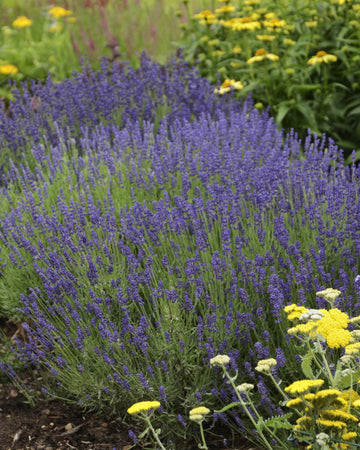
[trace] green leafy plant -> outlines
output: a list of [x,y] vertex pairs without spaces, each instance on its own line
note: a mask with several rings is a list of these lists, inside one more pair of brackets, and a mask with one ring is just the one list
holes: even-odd
[[8,79],[19,81],[41,80],[43,83],[50,73],[55,80],[61,80],[71,75],[73,69],[79,65],[78,59],[72,48],[70,37],[70,27],[76,20],[71,11],[60,7],[54,7],[48,9],[44,14],[33,19],[23,16],[19,16],[8,25],[3,25],[0,40],[0,97],[13,98],[8,83]]
[[177,44],[183,48],[186,59],[192,64],[196,64],[201,74],[220,86],[215,89],[220,96],[234,89],[237,97],[245,97],[251,94],[259,108],[268,106],[277,123],[288,131],[294,127],[301,137],[305,137],[308,129],[319,134],[325,133],[333,138],[349,157],[354,148],[359,159],[360,121],[360,108],[359,61],[360,57],[359,24],[360,5],[357,1],[327,0],[318,2],[289,0],[282,2],[250,0],[240,2],[229,0],[193,15],[188,11],[188,23],[183,28],[182,40]]
[[[306,449],[321,450],[352,448],[360,448],[359,437],[357,431],[359,420],[360,396],[355,388],[360,372],[358,357],[360,353],[360,331],[348,328],[360,322],[360,317],[349,318],[347,314],[334,307],[334,302],[341,292],[331,288],[316,293],[318,297],[324,298],[331,306],[330,310],[322,309],[317,310],[291,304],[284,308],[289,320],[298,322],[287,332],[292,336],[298,336],[306,352],[302,357],[301,369],[307,378],[295,381],[283,389],[281,385],[282,381],[274,377],[273,370],[277,365],[276,359],[272,358],[259,361],[255,369],[259,373],[269,377],[283,398],[279,405],[292,409],[294,412],[268,418],[263,417],[259,411],[257,401],[253,396],[254,384],[244,383],[236,386],[237,373],[232,377],[229,368],[230,358],[226,355],[218,355],[210,360],[210,365],[222,368],[224,380],[231,385],[238,400],[215,412],[223,413],[238,407],[247,415],[257,432],[259,441],[268,449],[278,448],[289,449],[293,442],[307,445]],[[287,440],[283,434],[278,435],[279,429],[288,432]],[[298,417],[295,424],[292,419],[294,413]],[[341,356],[333,349],[342,349]]]

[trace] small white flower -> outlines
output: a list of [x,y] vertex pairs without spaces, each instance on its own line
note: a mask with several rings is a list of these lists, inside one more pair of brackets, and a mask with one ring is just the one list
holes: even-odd
[[331,288],[327,288],[327,289],[320,291],[316,292],[316,296],[321,297],[329,301],[334,301],[337,297],[341,295],[341,291]]
[[308,311],[304,313],[300,316],[300,320],[305,321],[316,320],[320,320],[324,315],[322,312],[316,309],[309,309]]
[[230,357],[226,355],[218,355],[210,359],[210,364],[214,366],[220,366],[220,367],[224,366],[230,362]]
[[242,383],[241,385],[237,386],[237,390],[241,393],[247,393],[251,391],[254,387],[254,385],[249,383]]
[[317,435],[316,436],[316,442],[320,445],[325,445],[329,439],[329,435],[323,432],[322,432]]

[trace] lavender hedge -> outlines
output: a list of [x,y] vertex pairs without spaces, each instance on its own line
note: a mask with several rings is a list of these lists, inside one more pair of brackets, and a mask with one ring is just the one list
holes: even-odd
[[[353,282],[359,270],[360,241],[359,168],[344,166],[342,155],[331,141],[309,137],[303,145],[294,134],[283,136],[266,114],[259,114],[248,101],[243,105],[231,100],[215,100],[209,85],[182,66],[174,65],[163,101],[167,112],[157,121],[139,108],[119,124],[111,117],[106,118],[97,89],[84,88],[81,109],[89,114],[83,123],[79,115],[76,120],[81,132],[76,135],[74,124],[55,117],[55,100],[64,104],[77,96],[69,80],[59,87],[47,85],[49,107],[44,94],[41,104],[45,111],[41,130],[47,119],[52,132],[45,138],[30,137],[21,164],[9,163],[4,173],[0,209],[1,268],[0,289],[0,309],[5,314],[22,317],[30,341],[17,343],[12,352],[21,360],[38,368],[48,381],[43,391],[64,397],[96,410],[106,410],[123,417],[129,404],[145,399],[162,401],[162,440],[186,442],[193,430],[185,418],[189,409],[201,403],[215,410],[232,400],[232,395],[209,367],[208,359],[219,353],[230,355],[232,370],[239,369],[241,382],[250,381],[260,388],[259,407],[267,414],[281,413],[275,393],[268,389],[264,378],[253,370],[259,358],[277,357],[279,375],[290,382],[299,376],[296,344],[286,333],[287,325],[282,309],[290,302],[325,308],[323,298],[312,302],[316,292],[330,286],[342,291],[337,306],[356,316],[360,313],[360,286]],[[127,105],[139,98],[137,88],[165,69],[151,64],[147,75],[129,77]],[[248,425],[240,411],[233,411],[230,418],[214,412],[214,423],[222,421],[246,432]],[[187,77],[197,88],[198,95],[184,94],[177,84]],[[23,113],[24,130],[37,120],[36,114]],[[14,105],[17,116],[13,128],[21,127],[20,111],[28,100],[21,107]],[[80,75],[74,82],[81,91]],[[97,105],[91,117],[89,104]],[[110,101],[103,90],[104,102]]]

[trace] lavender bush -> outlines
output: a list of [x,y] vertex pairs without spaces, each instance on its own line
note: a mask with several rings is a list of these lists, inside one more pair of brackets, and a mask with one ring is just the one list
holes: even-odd
[[[220,353],[229,355],[231,370],[239,370],[242,380],[258,385],[258,405],[264,416],[282,414],[276,393],[266,386],[265,378],[254,370],[258,360],[276,356],[277,364],[274,375],[290,381],[299,377],[297,344],[288,335],[284,305],[295,302],[321,308],[325,301],[314,294],[330,285],[344,293],[335,305],[353,315],[359,314],[359,285],[354,281],[359,269],[359,168],[344,165],[342,154],[331,141],[309,137],[302,145],[294,133],[284,137],[266,113],[259,114],[248,101],[242,105],[233,99],[215,99],[210,85],[180,63],[166,69],[146,61],[140,71],[80,74],[75,81],[38,88],[41,110],[34,112],[29,94],[12,105],[12,117],[3,115],[0,127],[11,153],[23,156],[22,161],[4,165],[0,220],[1,257],[0,308],[3,314],[21,317],[29,342],[18,341],[12,350],[19,360],[36,367],[47,381],[43,392],[75,401],[89,409],[102,410],[124,417],[130,404],[144,400],[161,400],[161,410],[153,426],[162,425],[162,442],[184,445],[198,428],[185,419],[191,409],[204,403],[212,409],[236,400],[230,387],[219,381],[207,361]],[[212,427],[219,422],[253,433],[244,413],[235,409],[230,417],[214,413]]]

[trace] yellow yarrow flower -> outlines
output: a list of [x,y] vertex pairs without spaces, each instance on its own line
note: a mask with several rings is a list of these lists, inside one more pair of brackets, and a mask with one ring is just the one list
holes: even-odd
[[345,348],[345,354],[348,355],[356,354],[360,352],[360,342],[355,342],[357,343],[348,344]]
[[359,435],[355,432],[348,432],[344,434],[340,437],[344,440],[349,441],[354,439]]
[[32,24],[32,20],[31,20],[24,16],[20,16],[12,22],[12,25],[16,28],[21,28],[30,27]]
[[341,421],[334,421],[320,418],[316,420],[316,423],[321,426],[328,428],[332,428],[337,430],[341,430],[345,428],[346,428],[346,423]]
[[247,60],[247,64],[253,64],[254,62],[258,62],[268,59],[272,61],[276,61],[279,60],[279,56],[276,55],[268,52],[268,51],[262,48],[261,48],[256,51],[255,56],[254,56]]
[[64,8],[62,7],[56,6],[48,10],[48,15],[49,14],[56,18],[59,18],[72,15],[72,11]]
[[210,413],[210,411],[207,407],[201,406],[194,408],[191,411],[190,409],[189,415],[197,414],[206,415]]
[[161,406],[160,402],[156,401],[142,401],[144,402],[139,402],[134,404],[129,408],[128,408],[127,412],[132,415],[137,414],[143,412],[145,412],[159,408]]
[[290,304],[292,305],[287,305],[284,309],[284,311],[287,315],[288,313],[288,320],[292,320],[299,319],[301,315],[308,311],[308,308],[307,308],[303,306],[299,306],[295,304]]
[[303,380],[298,380],[293,383],[285,388],[284,390],[290,394],[300,395],[306,393],[312,389],[314,389],[322,386],[324,382],[325,381],[320,379],[314,380],[310,380],[307,379]]
[[19,71],[17,67],[11,64],[0,64],[0,74],[6,75],[10,75],[18,73],[18,71]]
[[352,414],[349,413],[341,410],[336,409],[332,409],[330,410],[326,410],[321,412],[321,417],[330,420],[339,420],[348,423],[354,423],[358,422],[358,418]]

